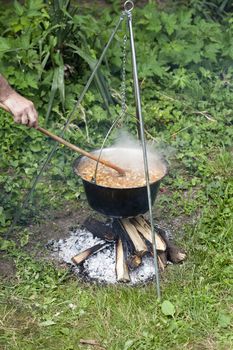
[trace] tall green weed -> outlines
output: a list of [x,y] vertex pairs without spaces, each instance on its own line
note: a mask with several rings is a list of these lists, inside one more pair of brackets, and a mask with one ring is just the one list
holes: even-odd
[[[233,48],[232,44],[233,22],[229,13],[221,17],[221,21],[202,15],[196,6],[184,5],[160,10],[153,1],[141,8],[134,9],[133,18],[140,84],[142,93],[142,101],[148,137],[161,143],[174,147],[177,151],[176,159],[189,174],[200,178],[208,172],[205,165],[211,152],[222,146],[230,147],[232,138],[232,114]],[[116,17],[120,14],[108,8],[95,15],[79,7],[72,7],[69,1],[54,1],[50,4],[46,0],[26,1],[23,5],[17,1],[0,12],[0,70],[18,91],[34,101],[40,115],[40,123],[52,128],[55,133],[59,132],[85,83],[113,29]],[[1,173],[0,177],[1,195],[1,208],[0,213],[3,226],[9,225],[14,211],[38,170],[42,159],[46,157],[52,142],[46,141],[39,133],[14,124],[8,115],[1,111]],[[86,148],[96,148],[102,141],[113,119],[119,112],[119,106],[114,103],[120,102],[121,65],[122,57],[122,40],[127,27],[123,26],[109,50],[96,80],[98,91],[92,85],[85,97],[80,110],[76,114],[69,127],[66,136],[70,141]],[[81,193],[74,180],[70,163],[75,156],[65,149],[59,149],[44,177],[44,181],[52,181],[50,186],[40,184],[38,193],[42,204],[48,205],[44,198],[55,197],[52,193],[56,192],[57,184],[63,182],[63,191],[58,194],[68,199],[74,199]],[[126,93],[128,108],[127,127],[136,134],[136,125],[132,84],[132,69],[130,61],[130,47],[128,42],[127,49],[126,83],[127,89]],[[193,184],[200,181],[194,179]]]

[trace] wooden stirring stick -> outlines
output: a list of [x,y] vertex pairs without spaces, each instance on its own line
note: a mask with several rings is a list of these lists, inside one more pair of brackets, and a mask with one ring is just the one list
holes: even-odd
[[[117,171],[120,175],[125,175],[125,170],[117,166],[109,161],[102,159],[98,159],[98,156],[96,156],[74,145],[60,137],[43,128],[38,126],[36,129],[37,130],[53,139],[54,140],[68,147],[74,151],[79,153],[95,161],[97,161],[102,164]],[[6,111],[10,113],[11,113],[9,109],[4,105],[1,103],[0,102],[0,107]]]

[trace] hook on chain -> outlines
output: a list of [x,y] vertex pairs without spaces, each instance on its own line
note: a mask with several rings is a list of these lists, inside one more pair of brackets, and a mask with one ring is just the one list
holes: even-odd
[[124,10],[127,12],[125,13],[129,13],[133,10],[134,6],[134,2],[132,0],[128,0],[126,2],[125,0],[124,6]]

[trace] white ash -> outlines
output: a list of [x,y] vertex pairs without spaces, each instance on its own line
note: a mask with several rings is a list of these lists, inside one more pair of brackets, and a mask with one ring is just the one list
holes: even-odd
[[113,284],[117,282],[116,280],[115,265],[115,248],[113,243],[112,245],[99,252],[95,255],[90,256],[84,263],[84,267],[85,271],[89,278],[104,283]]
[[[76,231],[70,232],[70,236],[66,239],[57,241],[49,241],[46,247],[53,251],[53,255],[59,259],[59,260],[67,263],[73,265],[74,269],[72,270],[78,275],[84,275],[88,280],[92,280],[96,282],[107,284],[117,284],[115,268],[115,244],[114,242],[91,256],[84,262],[82,268],[76,266],[71,260],[75,255],[99,243],[103,243],[106,242],[98,238],[93,237],[92,233],[91,233],[85,229],[77,229]],[[150,256],[144,256],[141,265],[130,273],[131,282],[127,284],[134,285],[144,283],[153,278],[155,273],[154,270],[154,259]]]

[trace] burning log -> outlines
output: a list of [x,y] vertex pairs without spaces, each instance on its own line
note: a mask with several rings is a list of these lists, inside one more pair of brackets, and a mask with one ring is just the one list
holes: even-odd
[[165,267],[166,265],[167,267],[168,261],[167,256],[167,252],[163,251],[164,252],[159,251],[161,252],[158,252],[158,257],[159,255],[160,259]]
[[112,241],[116,238],[115,237],[112,227],[108,225],[107,224],[93,218],[90,217],[86,219],[83,225],[84,227],[96,237],[103,239],[107,241]]
[[168,260],[172,262],[173,263],[179,263],[185,260],[187,256],[187,255],[184,250],[171,243],[167,248],[168,254]]
[[159,251],[158,254],[158,263],[161,270],[162,271],[164,271],[165,267],[166,267],[168,262],[167,257],[167,252],[163,251]]
[[170,262],[175,263],[179,263],[185,260],[187,256],[186,252],[181,248],[177,247],[173,242],[168,239],[165,230],[157,226],[156,227],[156,228],[159,233],[162,237],[166,244],[167,248],[167,258]]
[[140,256],[146,255],[145,254],[147,251],[148,253],[148,248],[135,227],[130,221],[129,219],[121,219],[121,222],[125,230],[128,234],[134,245],[136,254]]
[[165,266],[159,254],[157,257],[158,262],[158,266],[161,271],[164,271],[165,267]]
[[135,252],[135,247],[130,237],[124,228],[120,220],[116,219],[115,221],[114,219],[112,226],[114,235],[122,240],[123,244],[127,246],[128,251],[132,256]]
[[128,265],[128,266],[131,270],[135,269],[140,266],[142,262],[142,258],[140,256],[136,255],[131,255],[128,259],[127,261]]
[[120,282],[129,282],[130,280],[130,278],[128,268],[126,261],[126,253],[124,249],[123,248],[122,240],[120,239],[119,238],[116,244],[116,271],[117,281]]
[[[152,244],[152,241],[151,228],[149,224],[142,216],[138,216],[131,220],[135,228],[142,234],[144,238]],[[155,235],[156,245],[156,249],[160,251],[165,251],[166,249],[166,243],[161,237],[161,236],[156,233]]]
[[84,262],[87,258],[96,253],[104,248],[110,244],[107,242],[104,243],[100,243],[93,246],[89,248],[78,254],[71,259],[74,264],[78,265]]
[[[142,216],[136,216],[138,217],[127,219],[112,219],[111,224],[102,222],[93,218],[88,218],[84,223],[84,227],[95,236],[106,241],[95,245],[81,252],[72,258],[74,264],[78,265],[84,262],[87,258],[103,249],[108,245],[115,244],[116,263],[115,264],[116,277],[118,282],[130,282],[130,277],[129,270],[133,270],[139,267],[142,263],[143,256],[147,253],[153,255],[153,251],[151,231],[151,227],[148,221]],[[155,224],[155,233],[158,267],[161,272],[164,270],[168,262],[178,263],[182,261],[186,258],[186,254],[183,250],[179,248],[168,239],[166,231],[159,226]]]

